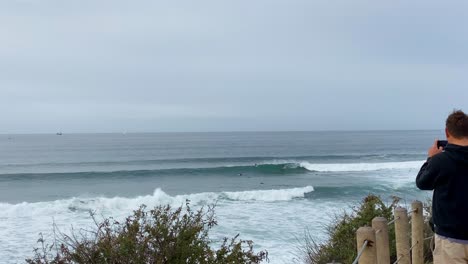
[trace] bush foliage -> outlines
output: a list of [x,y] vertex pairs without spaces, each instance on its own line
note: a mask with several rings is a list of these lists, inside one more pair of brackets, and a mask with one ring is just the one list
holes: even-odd
[[[325,227],[329,238],[327,242],[319,244],[315,242],[311,234],[306,233],[305,243],[301,249],[305,263],[318,264],[332,263],[334,261],[341,263],[352,263],[357,255],[356,232],[359,227],[366,226],[370,226],[373,218],[378,217],[384,217],[389,220],[393,219],[393,211],[400,199],[397,197],[393,197],[393,201],[388,205],[383,202],[380,197],[373,195],[367,195],[357,207],[353,207],[349,212],[344,212],[340,215],[335,215],[330,224]],[[392,264],[397,259],[396,252],[395,234],[394,225],[389,225],[389,232],[390,254]],[[432,257],[429,245],[430,241],[426,241],[425,246],[425,251],[426,260],[430,261]],[[433,235],[428,224],[424,232],[426,237]],[[429,207],[425,205],[425,211]]]
[[92,231],[81,230],[77,233],[70,235],[59,233],[54,244],[46,245],[42,236],[38,241],[42,246],[35,249],[34,257],[25,261],[30,264],[59,264],[72,263],[115,264],[119,263],[138,264],[144,264],[148,263],[161,264],[168,263],[172,264],[185,263],[201,264],[224,263],[259,263],[267,259],[267,252],[261,251],[255,254],[252,241],[239,240],[237,235],[232,239],[225,238],[219,249],[214,249],[210,246],[211,242],[207,234],[217,223],[214,217],[213,206],[193,212],[188,204],[175,209],[168,206],[160,206],[148,211],[143,205],[122,223],[111,219],[106,219],[99,223],[95,220],[96,228]]

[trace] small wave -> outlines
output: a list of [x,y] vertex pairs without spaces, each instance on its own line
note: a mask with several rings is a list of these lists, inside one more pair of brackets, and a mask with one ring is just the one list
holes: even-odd
[[28,173],[6,174],[0,174],[0,181],[11,180],[24,180],[38,178],[44,179],[75,178],[103,178],[114,177],[118,178],[133,177],[148,177],[168,175],[181,176],[193,175],[198,176],[212,175],[223,176],[266,175],[274,175],[297,174],[312,172],[347,172],[370,171],[387,170],[418,169],[425,161],[386,162],[384,163],[312,163],[304,161],[279,161],[271,161],[263,163],[250,165],[230,165],[218,167],[194,168],[158,169],[152,170],[128,170],[105,172],[98,171],[80,172],[48,173]]
[[242,166],[230,166],[199,168],[184,168],[166,169],[144,170],[128,170],[105,172],[98,171],[78,172],[50,173],[27,173],[5,174],[0,174],[0,180],[15,179],[42,178],[81,178],[118,177],[142,177],[168,175],[172,175],[176,176],[181,175],[198,175],[202,176],[207,175],[215,175],[240,176],[250,174],[261,174],[265,175],[274,174],[303,173],[307,172],[307,169],[302,167],[297,163],[289,163],[273,162],[266,164],[258,164]]
[[304,198],[310,193],[314,191],[313,186],[308,186],[299,188],[264,190],[259,190],[232,192],[210,192],[170,196],[158,187],[152,195],[140,196],[132,198],[117,197],[109,198],[104,197],[88,198],[75,198],[45,202],[41,202],[29,203],[25,202],[17,204],[0,203],[0,209],[5,215],[14,216],[32,216],[36,214],[45,214],[43,213],[53,214],[62,212],[93,211],[97,210],[103,212],[131,211],[144,204],[150,207],[160,205],[168,204],[174,206],[179,206],[183,204],[188,200],[193,204],[199,205],[208,204],[213,204],[219,201],[260,201],[265,202],[288,201],[295,199]]
[[396,162],[374,163],[346,163],[324,164],[313,164],[306,162],[301,162],[300,166],[310,171],[321,172],[350,172],[369,171],[390,170],[413,169],[419,169],[425,161],[406,161],[404,162]]
[[232,192],[225,192],[220,196],[224,195],[228,198],[232,200],[249,201],[247,200],[264,201],[272,202],[275,201],[284,201],[291,200],[295,198],[302,198],[309,193],[313,192],[314,188],[311,186],[306,186],[308,187],[300,188],[285,189],[275,190],[260,190],[254,191]]
[[192,163],[196,164],[200,163],[209,164],[244,163],[264,163],[270,160],[302,160],[311,162],[316,161],[347,160],[353,160],[386,159],[414,159],[425,155],[422,153],[416,153],[414,154],[358,154],[324,155],[283,156],[252,156],[230,157],[212,157],[190,158],[160,159],[151,159],[131,160],[115,161],[110,160],[92,161],[68,162],[50,162],[28,163],[14,163],[0,164],[0,168],[27,168],[31,167],[35,168],[40,167],[44,167],[48,168],[53,167],[82,167],[119,166],[134,165],[138,166],[164,164],[187,164]]

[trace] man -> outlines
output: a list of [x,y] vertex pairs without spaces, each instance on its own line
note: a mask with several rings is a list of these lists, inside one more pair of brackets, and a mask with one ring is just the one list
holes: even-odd
[[416,179],[416,183],[417,187],[423,190],[434,190],[432,210],[435,229],[435,239],[434,264],[447,264],[468,263],[468,116],[460,110],[458,110],[449,115],[446,121],[446,129],[445,129],[448,145],[443,149],[437,146],[437,139],[428,151],[428,158],[420,170]]

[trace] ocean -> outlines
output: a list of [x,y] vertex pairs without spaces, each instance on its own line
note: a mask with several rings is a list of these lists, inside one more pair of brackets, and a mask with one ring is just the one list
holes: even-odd
[[0,135],[0,263],[24,263],[24,259],[32,256],[40,232],[47,239],[52,239],[54,223],[62,232],[92,226],[91,210],[101,217],[124,218],[143,203],[150,207],[163,204],[181,206],[188,198],[193,207],[216,204],[216,216],[219,224],[209,236],[214,241],[239,234],[241,239],[253,239],[256,250],[267,250],[272,264],[300,262],[299,248],[306,229],[319,242],[327,238],[324,228],[334,214],[342,212],[357,204],[367,194],[376,194],[387,200],[393,195],[401,197],[404,205],[415,199],[425,200],[432,193],[420,191],[415,187],[414,179],[426,156],[426,151],[435,138],[443,138],[443,131],[359,131],[337,132],[244,132],[222,133],[163,133],[24,135]]

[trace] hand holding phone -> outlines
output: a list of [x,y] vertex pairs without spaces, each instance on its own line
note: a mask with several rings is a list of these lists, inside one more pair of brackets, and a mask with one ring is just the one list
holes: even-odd
[[448,141],[446,140],[438,140],[437,143],[437,148],[438,148],[442,147],[444,150],[445,148],[448,143]]
[[442,152],[443,152],[443,148],[445,147],[447,143],[446,142],[444,146],[444,140],[435,140],[431,147],[429,148],[428,152],[428,156],[429,158],[433,156]]

